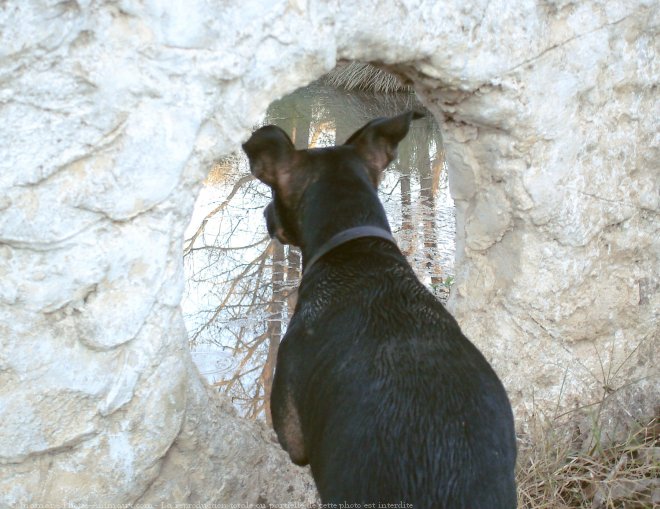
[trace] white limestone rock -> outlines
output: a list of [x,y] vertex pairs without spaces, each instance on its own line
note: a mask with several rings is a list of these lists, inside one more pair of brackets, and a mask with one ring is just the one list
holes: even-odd
[[201,182],[213,160],[238,147],[271,101],[329,71],[341,58],[374,61],[411,80],[443,123],[453,196],[457,202],[457,279],[450,306],[469,337],[482,348],[504,380],[522,424],[529,413],[563,412],[619,389],[608,401],[641,415],[658,402],[657,371],[659,291],[658,266],[659,241],[657,54],[658,4],[650,0],[569,1],[424,1],[332,2],[319,1],[170,2],[9,0],[0,5],[0,324],[0,507],[23,503],[234,502],[238,503],[311,501],[315,496],[308,474],[292,465],[262,426],[236,418],[227,402],[204,386],[190,360],[179,308],[182,290],[182,236]]

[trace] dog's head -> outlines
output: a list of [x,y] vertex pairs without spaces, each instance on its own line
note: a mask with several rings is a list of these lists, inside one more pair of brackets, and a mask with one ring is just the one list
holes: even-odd
[[342,158],[351,160],[363,169],[372,185],[377,188],[383,171],[396,156],[398,143],[406,136],[412,120],[424,117],[419,112],[408,112],[399,116],[372,120],[353,134],[343,145],[325,149],[296,150],[288,135],[277,126],[269,125],[255,131],[243,147],[249,159],[252,174],[271,188],[274,197],[264,211],[269,234],[284,244],[300,245],[302,204],[306,189],[323,174],[331,174],[341,171],[346,166],[354,168],[356,164],[342,165]]

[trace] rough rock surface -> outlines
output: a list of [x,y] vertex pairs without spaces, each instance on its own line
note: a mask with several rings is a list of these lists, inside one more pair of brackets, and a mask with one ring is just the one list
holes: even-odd
[[658,398],[657,375],[660,231],[659,210],[658,5],[656,1],[483,0],[470,3],[425,1],[328,2],[315,0],[209,2],[197,0],[163,2],[12,0],[0,2],[0,425],[0,507],[29,503],[227,502],[240,503],[308,501],[315,497],[308,477],[290,465],[263,427],[236,418],[227,404],[204,387],[190,361],[179,306],[182,290],[182,237],[197,191],[211,161],[236,148],[271,100],[324,74],[341,58],[377,62],[410,79],[444,124],[452,191],[458,206],[457,278],[451,306],[468,335],[483,349],[503,378],[521,420],[532,413],[562,412],[609,395],[631,414],[648,412]]

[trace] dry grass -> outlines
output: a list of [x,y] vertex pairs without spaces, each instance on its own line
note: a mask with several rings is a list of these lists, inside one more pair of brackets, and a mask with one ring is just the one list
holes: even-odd
[[[656,417],[646,425],[640,427],[619,443],[603,444],[599,442],[598,433],[591,432],[589,439],[564,426],[559,427],[541,426],[533,427],[520,443],[517,478],[518,486],[518,508],[523,509],[552,509],[575,508],[606,509],[620,508],[625,509],[660,508],[660,420]],[[585,447],[585,439],[591,441]]]
[[328,73],[324,78],[329,85],[347,90],[352,90],[356,89],[370,91],[384,94],[402,91],[411,91],[412,88],[401,83],[398,78],[386,71],[367,63],[353,61],[344,65],[340,65]]

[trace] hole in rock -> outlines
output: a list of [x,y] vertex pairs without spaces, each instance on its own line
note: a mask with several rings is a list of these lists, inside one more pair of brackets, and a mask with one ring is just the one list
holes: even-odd
[[[250,175],[247,160],[241,150],[227,157],[212,168],[197,200],[191,222],[186,231],[184,247],[186,290],[182,304],[193,358],[207,380],[228,394],[241,414],[250,418],[265,418],[277,347],[293,311],[300,274],[301,258],[298,249],[282,245],[268,237],[262,211],[270,199],[270,190]],[[439,128],[430,111],[425,118],[415,121],[399,148],[398,158],[386,170],[379,192],[398,243],[422,281],[443,301],[447,298],[452,281],[455,244],[454,205],[448,190],[446,165]],[[287,132],[298,148],[319,147],[343,143],[352,133],[373,118],[395,115],[411,109],[424,110],[412,89],[402,85],[394,76],[367,64],[352,62],[338,67],[317,81],[270,104],[259,125],[276,124]]]

